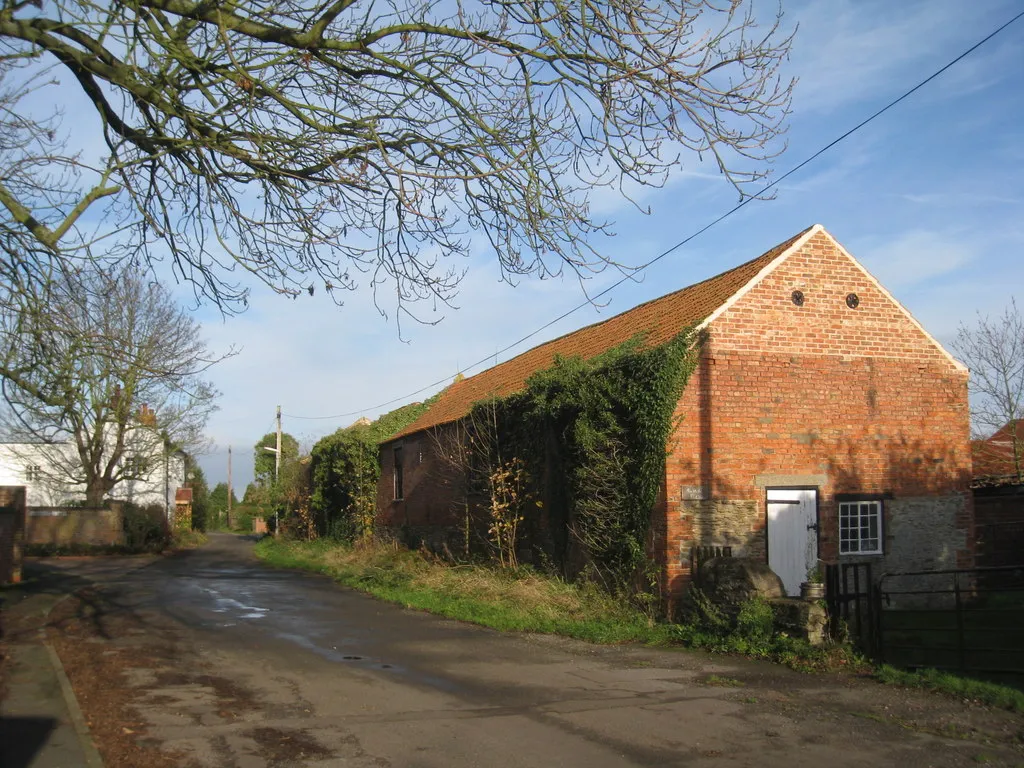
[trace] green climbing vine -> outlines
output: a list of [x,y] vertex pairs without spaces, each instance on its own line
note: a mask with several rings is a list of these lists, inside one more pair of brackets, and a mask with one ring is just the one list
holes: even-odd
[[[545,510],[550,528],[565,530],[563,541],[554,542],[555,558],[565,563],[574,558],[597,573],[609,588],[616,590],[631,586],[647,564],[646,549],[651,513],[664,479],[667,440],[671,432],[676,404],[695,365],[696,355],[693,332],[685,331],[662,345],[647,348],[641,335],[594,358],[558,357],[552,367],[531,376],[524,391],[502,399],[477,403],[467,420],[478,434],[470,437],[489,454],[481,460],[494,468],[518,459],[533,482],[532,492],[539,503],[523,507]],[[487,428],[493,432],[486,440],[479,433]]]
[[310,504],[315,530],[317,535],[352,540],[371,534],[375,514],[377,486],[380,475],[379,442],[412,423],[436,401],[436,396],[424,402],[408,405],[385,414],[373,422],[361,421],[328,435],[317,442],[311,452],[311,487]]

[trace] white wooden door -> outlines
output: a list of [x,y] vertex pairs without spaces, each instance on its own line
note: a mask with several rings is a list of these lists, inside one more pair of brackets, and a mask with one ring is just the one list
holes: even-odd
[[780,577],[789,596],[799,596],[801,582],[807,581],[807,572],[817,564],[817,491],[813,489],[767,489],[767,538],[769,567]]

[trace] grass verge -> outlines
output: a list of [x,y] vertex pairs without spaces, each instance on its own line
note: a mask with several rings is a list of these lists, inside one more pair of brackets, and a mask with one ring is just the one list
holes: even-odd
[[479,565],[446,565],[396,546],[373,544],[350,546],[321,541],[307,543],[266,538],[256,545],[257,554],[271,565],[309,570],[329,575],[342,583],[391,602],[504,631],[518,631],[557,634],[597,643],[668,643],[671,639],[668,625],[656,623],[647,616],[589,585],[578,586],[525,569],[501,571]]
[[926,689],[936,691],[959,698],[975,701],[1019,713],[1024,713],[1024,691],[995,683],[962,677],[950,673],[932,669],[917,671],[905,671],[886,665],[880,665],[873,676],[879,681],[886,684]]
[[206,533],[198,530],[190,530],[186,531],[173,531],[171,546],[175,549],[190,549],[197,548],[204,545],[208,542],[208,537]]

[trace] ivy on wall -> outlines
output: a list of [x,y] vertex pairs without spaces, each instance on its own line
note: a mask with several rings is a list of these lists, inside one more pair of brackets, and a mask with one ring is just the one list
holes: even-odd
[[641,335],[588,361],[576,356],[556,358],[553,366],[530,377],[524,391],[505,398],[477,403],[467,420],[476,425],[489,425],[493,432],[489,439],[475,441],[497,455],[488,458],[499,463],[514,457],[522,461],[534,483],[534,493],[545,502],[549,527],[565,529],[561,543],[555,530],[555,558],[569,571],[589,566],[613,590],[629,586],[646,565],[646,545],[652,510],[664,481],[666,444],[673,427],[673,412],[696,363],[697,351],[693,332],[688,329],[662,345],[647,348]]
[[353,540],[371,532],[375,513],[377,485],[380,476],[379,443],[413,422],[437,400],[438,394],[424,402],[411,404],[390,412],[371,422],[362,421],[328,435],[317,442],[311,452],[311,491],[310,504],[317,533],[322,536]]

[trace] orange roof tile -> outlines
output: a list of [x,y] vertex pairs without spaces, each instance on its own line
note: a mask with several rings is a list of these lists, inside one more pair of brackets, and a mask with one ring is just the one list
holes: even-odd
[[685,328],[703,321],[752,279],[765,267],[809,230],[805,230],[758,257],[729,271],[643,304],[603,321],[583,328],[537,346],[505,362],[453,384],[441,394],[437,402],[414,422],[387,440],[393,440],[428,428],[455,421],[469,413],[474,404],[490,397],[502,397],[522,390],[529,376],[551,366],[556,356],[579,356],[589,359],[643,333],[645,343],[652,346],[666,342]]

